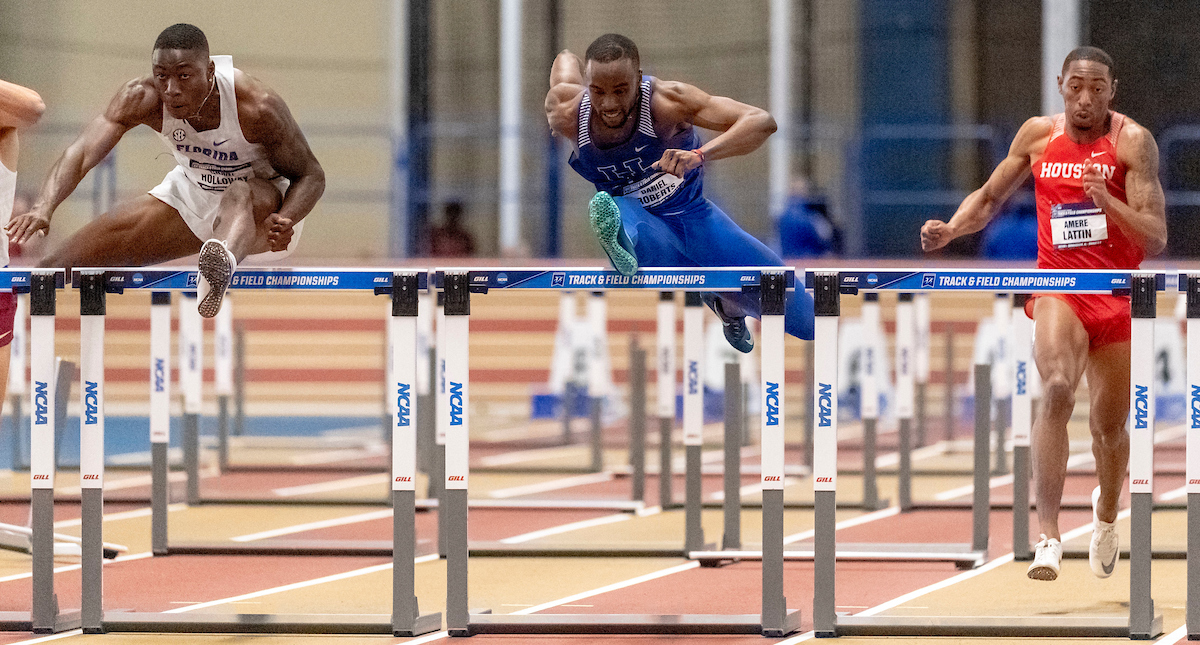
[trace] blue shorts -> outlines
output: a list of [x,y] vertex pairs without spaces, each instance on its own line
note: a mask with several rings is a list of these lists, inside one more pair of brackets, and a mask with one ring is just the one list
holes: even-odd
[[[624,230],[632,243],[640,266],[651,267],[785,266],[782,260],[761,242],[744,231],[714,204],[708,200],[679,213],[659,216],[649,213],[633,197],[613,197],[620,211]],[[785,329],[788,334],[807,340],[813,340],[814,328],[813,299],[801,288],[787,293]],[[757,293],[719,293],[724,311],[733,316],[750,315],[758,319],[761,315],[761,303]]]

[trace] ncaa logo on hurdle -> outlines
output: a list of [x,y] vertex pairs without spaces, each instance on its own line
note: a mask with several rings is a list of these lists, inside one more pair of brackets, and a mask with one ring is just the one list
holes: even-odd
[[935,286],[936,274],[932,273],[925,273],[922,277],[922,281],[921,288],[934,288]]
[[552,274],[551,287],[561,287],[565,286],[565,273],[561,272],[556,272]]

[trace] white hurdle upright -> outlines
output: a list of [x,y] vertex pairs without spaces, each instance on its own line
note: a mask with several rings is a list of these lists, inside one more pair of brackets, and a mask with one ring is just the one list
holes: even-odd
[[[1130,595],[1129,616],[916,616],[906,615],[838,616],[835,611],[835,568],[836,536],[833,528],[836,499],[836,473],[814,471],[814,488],[817,496],[815,549],[814,630],[820,637],[853,636],[1075,637],[1123,637],[1148,640],[1162,633],[1162,615],[1155,612],[1150,587],[1154,409],[1153,352],[1134,351],[1131,366],[1130,465],[1131,520]],[[892,269],[832,269],[807,271],[806,283],[814,288],[816,323],[815,345],[819,350],[836,346],[840,293],[858,294],[859,290],[892,290],[911,293],[941,290],[958,292],[1087,293],[1131,292],[1132,347],[1152,347],[1156,292],[1165,286],[1162,274],[1117,271],[989,270],[933,269],[925,271]],[[816,405],[817,449],[815,464],[836,464],[836,400]],[[830,359],[817,361],[817,383],[837,383],[836,352]],[[982,488],[986,510],[987,464],[976,459],[976,509]]]
[[1186,292],[1186,337],[1194,342],[1187,343],[1186,375],[1187,419],[1186,453],[1187,529],[1187,598],[1186,623],[1189,640],[1200,640],[1200,339],[1200,302],[1200,272],[1179,275],[1180,288]]
[[656,395],[656,411],[659,421],[659,454],[660,458],[659,475],[659,503],[662,508],[667,509],[673,507],[672,478],[672,440],[675,418],[677,380],[676,351],[676,313],[675,294],[671,291],[660,292],[656,313],[656,374],[657,378]]
[[[439,514],[446,527],[447,593],[447,627],[452,637],[485,633],[673,633],[751,633],[780,637],[799,628],[799,612],[789,612],[783,594],[783,319],[785,294],[792,281],[792,269],[764,268],[678,269],[645,269],[630,278],[604,269],[439,269],[436,286],[445,293],[447,391],[442,395],[449,412],[446,452],[446,488]],[[498,615],[470,612],[468,601],[468,556],[477,554],[468,544],[468,510],[470,398],[468,341],[471,292],[492,289],[661,289],[667,287],[687,291],[736,291],[758,287],[762,292],[763,404],[764,410],[762,464],[763,501],[763,599],[761,615],[694,615],[610,614]]]
[[1029,489],[1031,478],[1032,397],[1030,389],[1032,374],[1036,368],[1032,359],[1032,321],[1024,312],[1025,304],[1028,300],[1028,294],[1014,294],[1012,302],[1013,309],[1010,327],[1011,342],[1010,347],[1013,369],[1011,416],[1013,455],[1013,531],[1014,559],[1018,561],[1032,561],[1033,553],[1029,543]]
[[229,403],[234,394],[235,367],[233,318],[234,298],[228,293],[214,321],[213,345],[214,375],[214,393],[217,397],[218,407],[218,463],[221,473],[228,469],[230,422],[230,410]]
[[[85,629],[97,632],[179,632],[377,634],[413,636],[440,628],[440,614],[420,615],[413,591],[415,547],[415,435],[413,431],[412,392],[415,386],[417,293],[426,287],[425,273],[384,269],[250,269],[237,272],[230,289],[353,290],[392,295],[393,303],[391,323],[396,334],[392,357],[397,403],[407,396],[394,417],[392,499],[393,508],[393,537],[387,544],[369,548],[301,546],[292,552],[392,555],[393,614],[385,621],[374,615],[189,614],[186,618],[168,614],[103,611],[101,569],[102,511],[89,510],[89,490],[84,489],[83,552]],[[170,291],[195,292],[195,270],[122,269],[76,269],[73,282],[82,290],[81,301],[85,320],[83,337],[85,433],[83,445],[96,451],[83,465],[85,482],[94,469],[97,485],[103,482],[103,460],[101,431],[87,429],[88,393],[95,393],[98,422],[102,424],[103,397],[102,381],[89,391],[91,380],[102,378],[104,292],[121,293],[130,288],[151,290],[151,360],[152,536],[153,554],[187,553],[240,554],[287,551],[287,545],[209,545],[171,546],[167,539],[167,454],[170,414]],[[196,301],[184,297],[185,313],[181,322],[183,373],[187,379],[199,379],[199,317],[189,322]],[[38,361],[52,363],[53,333],[53,299],[47,316],[45,304],[33,307],[32,313],[48,319],[34,324]],[[197,400],[184,402],[184,413],[198,415],[198,387],[193,387]],[[39,469],[43,468],[44,450],[39,450]],[[51,585],[49,602],[42,605],[54,607]],[[42,380],[44,366],[34,373]]]

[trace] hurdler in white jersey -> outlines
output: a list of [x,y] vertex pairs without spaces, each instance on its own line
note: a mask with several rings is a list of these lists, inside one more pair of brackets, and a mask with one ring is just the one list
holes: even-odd
[[292,252],[304,220],[324,191],[324,174],[283,100],[264,84],[234,68],[230,56],[209,56],[207,38],[193,25],[176,24],[163,31],[154,44],[151,75],[128,82],[113,99],[104,114],[88,125],[52,170],[31,213],[15,219],[8,229],[18,244],[47,229],[54,210],[72,192],[86,173],[105,157],[127,131],[141,124],[156,130],[179,164],[152,191],[119,205],[69,238],[44,260],[44,266],[142,266],[196,254],[200,272],[198,288],[200,314],[214,317],[238,263],[253,255],[275,260]]

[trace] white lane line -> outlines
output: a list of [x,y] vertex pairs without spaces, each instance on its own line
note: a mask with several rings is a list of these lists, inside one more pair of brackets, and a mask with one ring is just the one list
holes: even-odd
[[289,497],[329,492],[354,488],[385,484],[390,482],[390,477],[386,472],[335,480],[320,483],[273,489],[274,494],[281,497]]
[[506,538],[499,540],[503,544],[519,544],[541,538],[560,534],[582,529],[605,525],[633,519],[631,515],[626,513],[620,513],[566,524]]
[[527,615],[605,593],[622,589],[656,579],[699,567],[700,561],[692,561],[686,563],[594,589],[569,596],[514,612],[513,615]]
[[[144,559],[153,557],[152,552],[144,552],[135,554],[123,555],[111,560],[107,559],[103,560],[102,564],[106,566],[113,563]],[[23,573],[0,577],[0,583],[32,578],[32,571]],[[54,573],[62,573],[82,569],[81,564],[73,564],[55,568]]]
[[[152,515],[152,509],[148,507],[107,514],[102,517],[104,522],[138,518]],[[57,528],[81,526],[82,522],[82,518],[72,518],[70,519],[56,521],[53,525]],[[181,503],[168,505],[168,512],[174,512],[184,510],[188,508],[187,504]]]
[[[890,507],[845,520],[835,525],[835,531],[868,523],[876,520],[898,515],[900,511],[899,506],[890,506]],[[810,529],[785,537],[783,542],[785,545],[813,538],[815,535],[815,529]]]
[[[946,453],[946,447],[941,442],[913,450],[911,454],[913,461],[939,456]],[[876,468],[895,466],[899,464],[900,456],[899,452],[891,452],[876,457]]]
[[[166,611],[161,613],[183,613],[224,604],[233,603],[299,589],[361,576],[388,570],[392,568],[392,563],[385,563],[315,579],[281,586],[222,599],[200,603]],[[440,556],[436,554],[431,554],[413,559],[416,564],[438,560]]]
[[[974,483],[963,486],[946,490],[936,494],[933,498],[937,501],[944,501],[951,500],[974,493]],[[989,488],[993,489],[1002,486],[1012,484],[1014,480],[1014,476],[1011,474],[992,477],[989,481]]]
[[1155,641],[1155,645],[1173,645],[1183,641],[1187,635],[1187,625],[1185,624],[1176,630],[1162,637]]
[[387,509],[343,517],[311,522],[234,537],[230,540],[237,542],[248,542],[313,530],[381,519],[390,518],[394,515],[392,509]]
[[61,633],[12,643],[9,645],[33,645],[52,641],[75,636],[83,634],[82,628]]
[[615,476],[611,471],[560,478],[548,481],[494,490],[489,493],[490,497],[497,499],[506,499],[521,496],[565,489],[574,487],[607,482],[613,480]]

